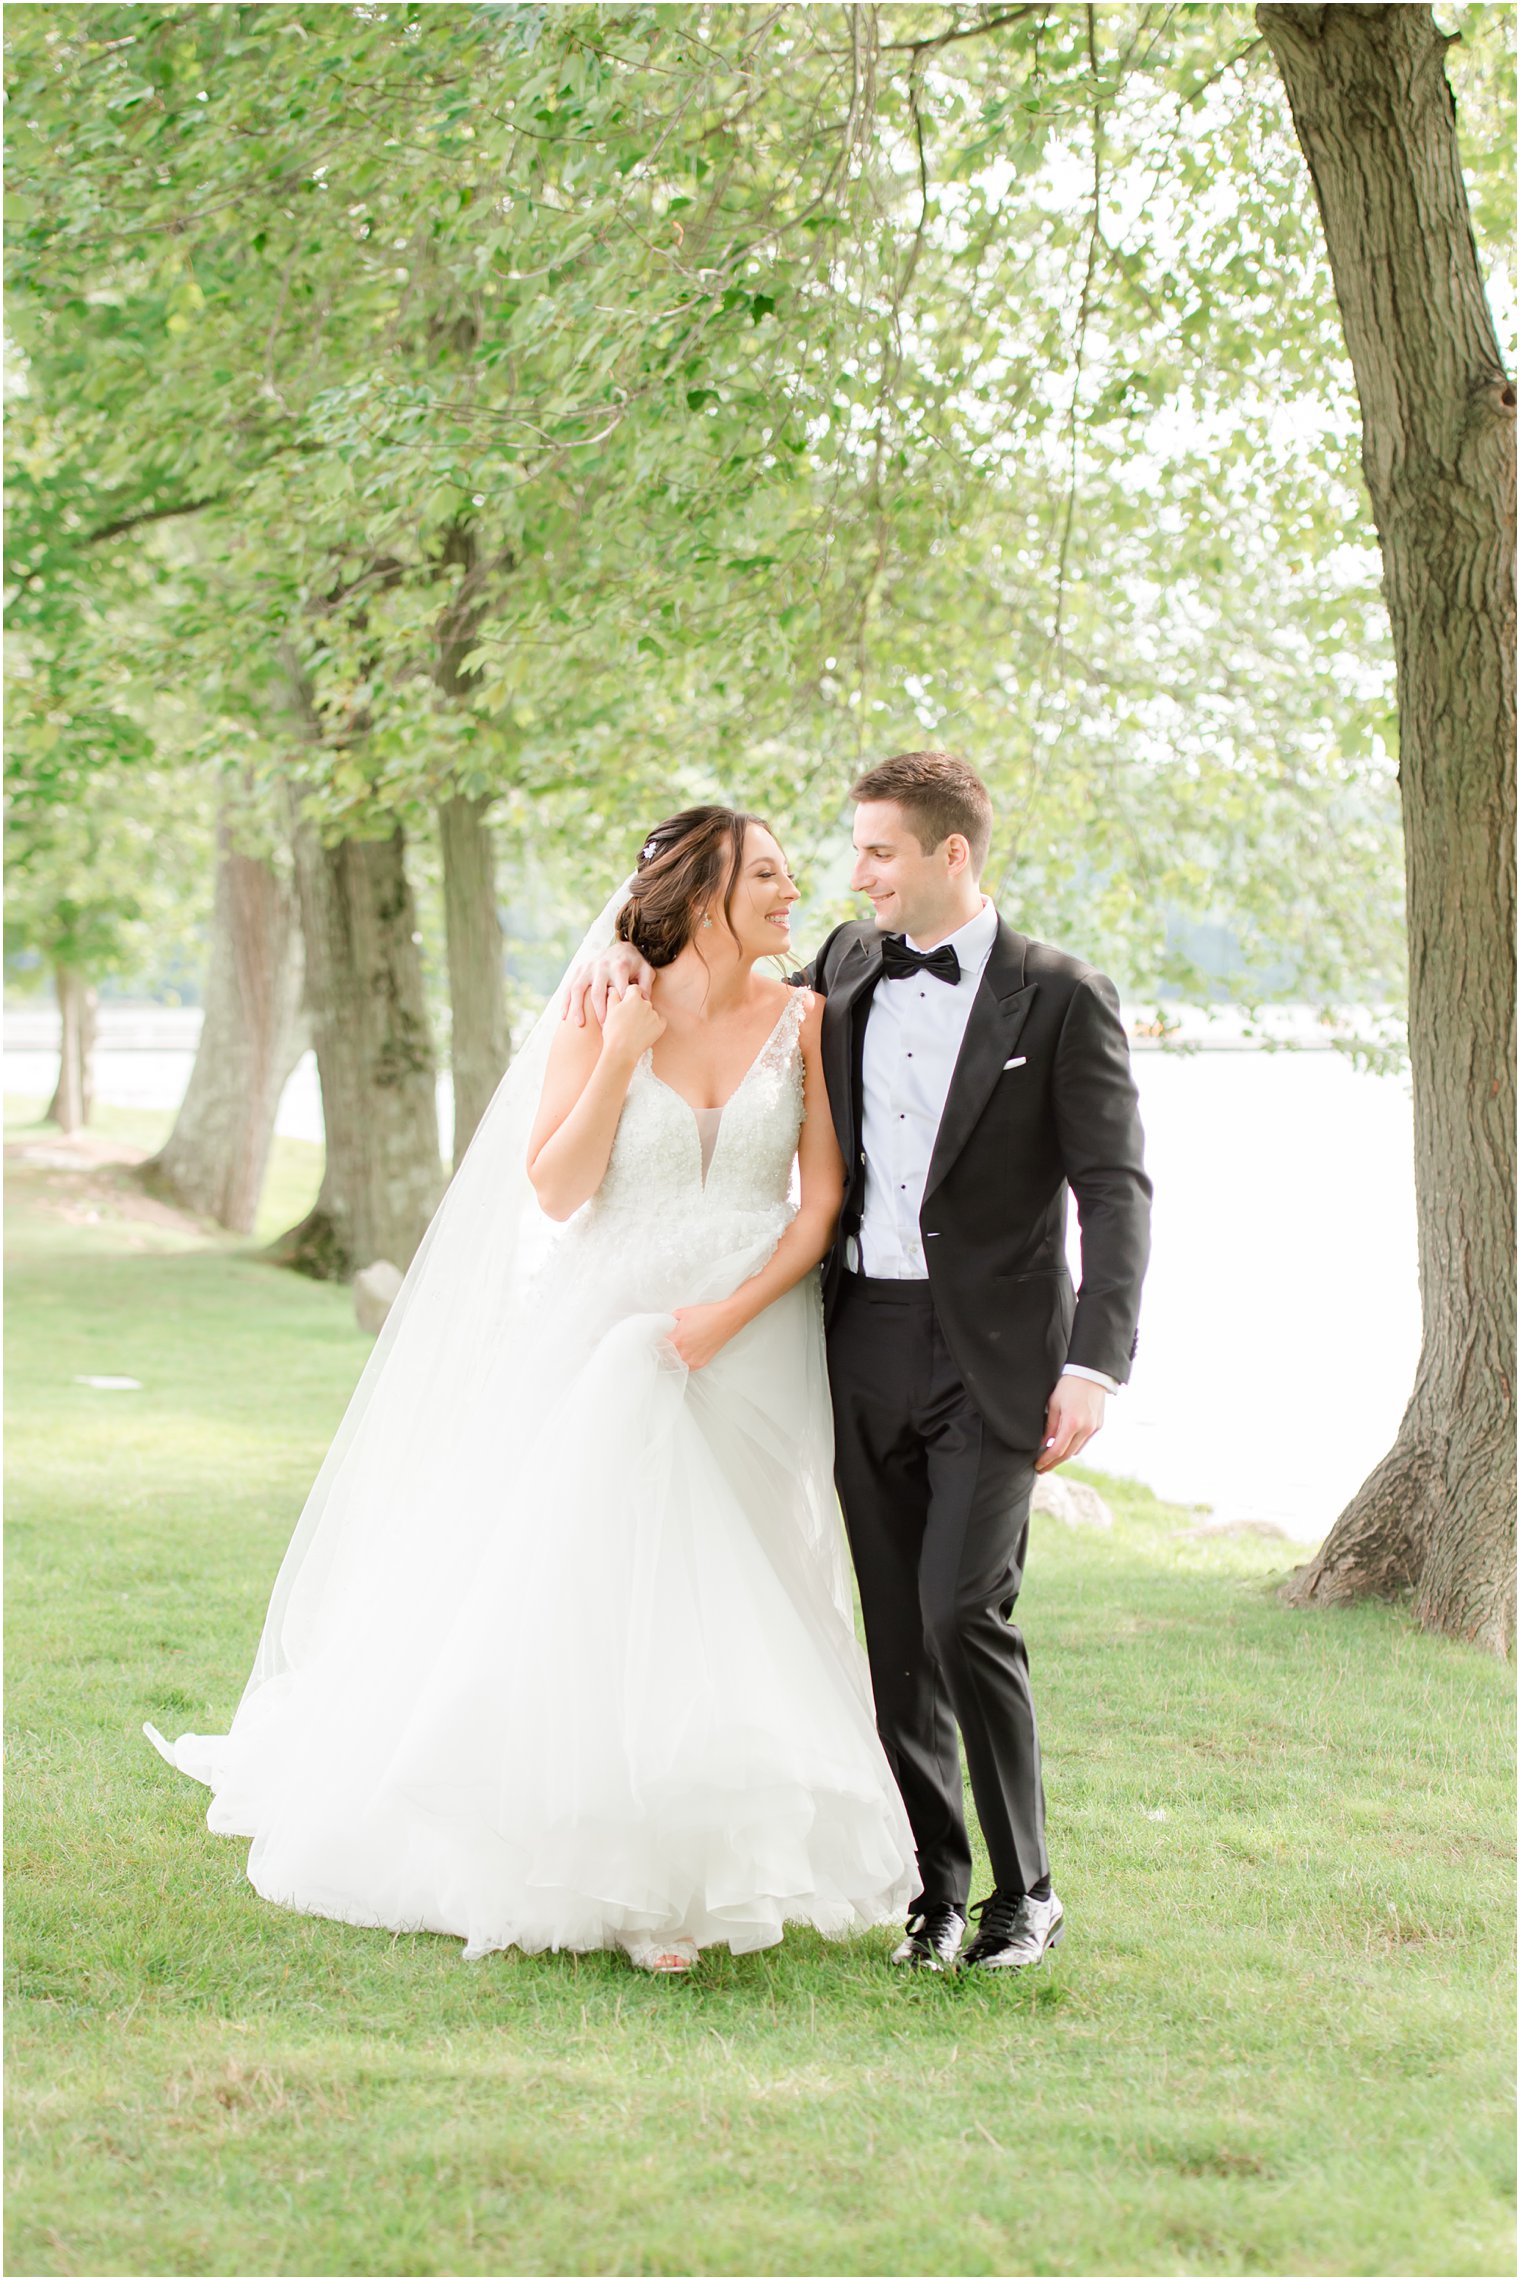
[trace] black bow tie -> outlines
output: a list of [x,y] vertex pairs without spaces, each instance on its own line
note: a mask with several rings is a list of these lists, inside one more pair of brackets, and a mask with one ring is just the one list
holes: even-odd
[[899,979],[927,973],[953,986],[959,983],[961,971],[959,961],[953,947],[946,943],[929,952],[917,952],[909,947],[904,937],[890,934],[885,937],[883,951],[883,973],[886,978]]

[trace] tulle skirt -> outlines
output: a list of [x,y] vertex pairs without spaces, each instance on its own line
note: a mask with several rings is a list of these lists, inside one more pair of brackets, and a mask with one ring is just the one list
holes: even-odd
[[483,1360],[463,1429],[442,1449],[396,1422],[353,1452],[369,1469],[352,1500],[364,1517],[281,1617],[282,1651],[254,1675],[229,1735],[150,1736],[169,1761],[212,1788],[211,1829],[251,1837],[250,1882],[276,1904],[361,1925],[454,1934],[472,1959],[501,1948],[590,1950],[664,1936],[747,1951],[776,1942],[789,1921],[835,1936],[900,1915],[916,1885],[911,1834],[875,1731],[866,1668],[851,1625],[830,1472],[830,1433],[817,1290],[810,1277],[745,1329],[702,1371],[688,1374],[667,1346],[671,1307],[736,1286],[775,1242],[775,1223],[708,1231],[698,1288],[689,1256],[623,1276],[604,1228],[562,1248],[531,1320]]

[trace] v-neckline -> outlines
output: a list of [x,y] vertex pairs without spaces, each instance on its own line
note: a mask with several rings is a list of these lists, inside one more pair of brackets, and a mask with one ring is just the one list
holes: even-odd
[[786,1004],[729,1096],[715,1107],[699,1107],[660,1076],[653,1066],[653,1046],[646,1053],[648,1073],[654,1082],[683,1104],[695,1120],[700,1116],[716,1113],[721,1116],[739,1095],[765,1055],[792,1009],[791,1004]]

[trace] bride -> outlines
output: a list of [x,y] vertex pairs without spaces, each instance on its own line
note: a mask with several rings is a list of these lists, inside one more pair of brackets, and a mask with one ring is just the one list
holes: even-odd
[[584,1030],[547,1011],[504,1079],[409,1273],[315,1485],[278,1576],[254,1668],[227,1735],[148,1736],[170,1762],[211,1788],[210,1828],[252,1838],[248,1878],[273,1903],[362,1925],[455,1934],[466,1951],[620,1948],[643,1969],[685,1971],[705,1945],[759,1949],[796,1921],[833,1936],[898,1917],[915,1887],[913,1841],[875,1730],[832,1494],[830,1424],[816,1278],[841,1198],[841,1167],[819,1064],[819,1001],[760,970],[787,943],[794,887],[775,839],[758,819],[706,806],[660,824],[578,956],[618,936],[658,969],[651,1002],[631,992]]

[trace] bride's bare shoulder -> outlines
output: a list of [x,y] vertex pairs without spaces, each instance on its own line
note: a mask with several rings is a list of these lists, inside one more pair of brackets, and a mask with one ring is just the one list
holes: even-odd
[[821,1014],[823,1000],[814,992],[802,984],[788,981],[774,981],[765,976],[763,1005],[765,1018],[778,1026],[784,1015],[796,1007],[800,1018],[800,1027],[804,1035],[815,1031]]
[[790,1002],[812,1003],[815,993],[799,980],[774,978],[770,975],[757,975],[754,979],[764,993],[766,1002],[778,1013]]

